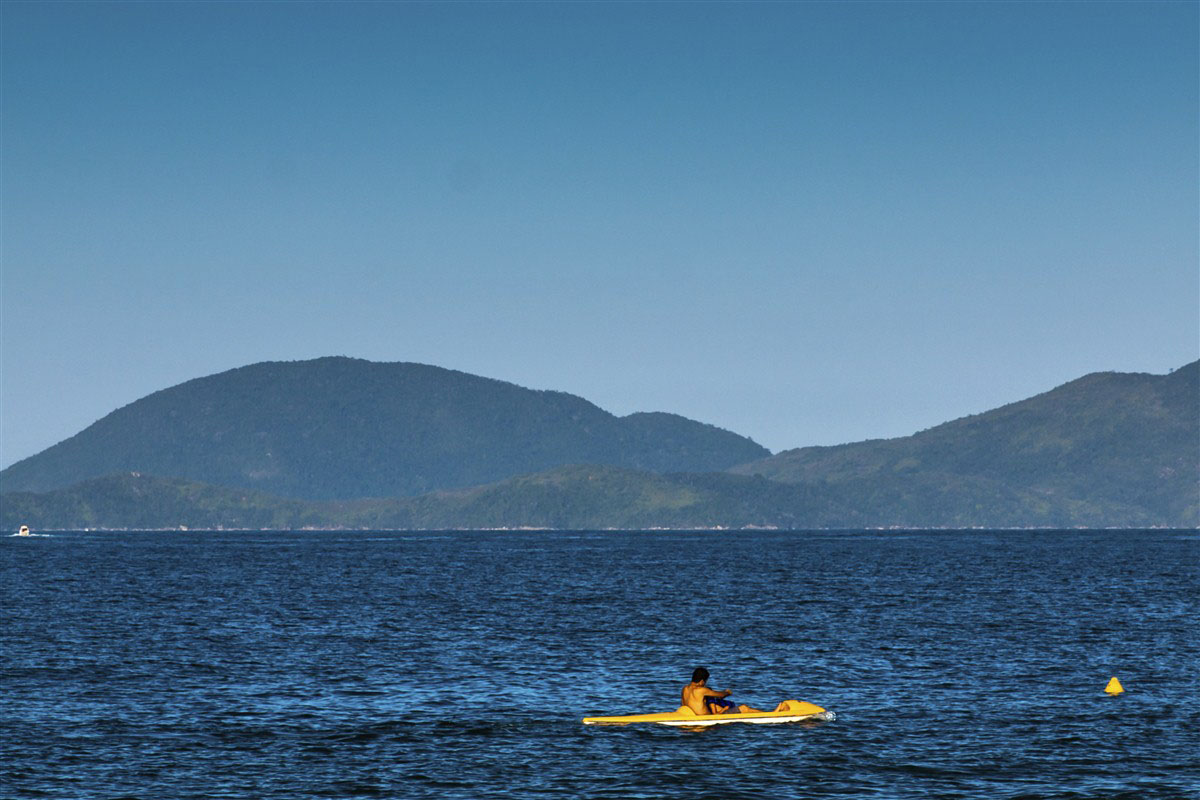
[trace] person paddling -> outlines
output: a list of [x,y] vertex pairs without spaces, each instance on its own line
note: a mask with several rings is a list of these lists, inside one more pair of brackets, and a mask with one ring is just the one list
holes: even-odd
[[[682,704],[699,716],[729,713],[765,713],[760,710],[744,704],[738,705],[727,699],[733,692],[726,690],[718,691],[708,688],[706,684],[709,677],[708,669],[698,666],[693,672],[691,682],[682,688]],[[773,711],[785,710],[786,703],[780,703]]]

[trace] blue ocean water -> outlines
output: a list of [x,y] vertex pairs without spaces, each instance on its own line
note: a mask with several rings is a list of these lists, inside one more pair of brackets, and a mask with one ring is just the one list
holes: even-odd
[[[69,533],[0,540],[0,796],[63,798],[803,798],[1180,798],[1200,796],[1200,537],[1195,531],[973,532],[793,532]],[[583,715],[670,711],[697,664],[742,702],[768,707],[785,698],[807,699],[837,713],[835,721],[771,726],[732,725],[701,729],[581,726]],[[1114,698],[1102,691],[1114,674],[1128,691]]]

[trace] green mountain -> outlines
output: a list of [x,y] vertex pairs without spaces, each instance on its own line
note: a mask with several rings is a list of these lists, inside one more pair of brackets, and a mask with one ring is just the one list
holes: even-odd
[[[1093,374],[1039,396],[899,439],[791,451],[721,472],[657,473],[614,466],[566,465],[470,487],[430,492],[416,497],[311,501],[284,499],[257,491],[125,472],[42,493],[9,492],[0,497],[0,527],[14,529],[22,523],[37,528],[123,527],[260,528],[338,527],[388,529],[539,527],[567,529],[743,527],[818,528],[906,527],[1200,527],[1200,361],[1167,375]],[[680,438],[697,423],[680,422]],[[649,424],[653,415],[634,415]]]
[[943,520],[973,518],[981,524],[1027,525],[1052,520],[1061,523],[1123,525],[1139,515],[1158,524],[1194,526],[1200,522],[1200,362],[1194,362],[1167,375],[1094,373],[1032,398],[951,422],[904,438],[792,450],[735,468],[731,472],[805,486],[818,486],[858,498],[858,511],[867,519],[905,525],[943,524]]
[[262,363],[194,380],[150,395],[112,413],[75,436],[0,472],[2,491],[49,491],[115,473],[138,472],[307,499],[410,496],[442,489],[477,485],[573,463],[606,464],[647,471],[719,471],[770,453],[745,437],[668,413],[641,413],[619,418],[578,397],[561,392],[528,390],[513,384],[431,366],[408,363],[375,363],[345,358],[325,358],[312,361]]

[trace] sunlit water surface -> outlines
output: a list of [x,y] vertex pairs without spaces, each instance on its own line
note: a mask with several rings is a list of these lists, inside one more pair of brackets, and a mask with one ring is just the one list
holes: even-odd
[[[804,532],[76,533],[0,540],[0,796],[27,798],[487,798],[789,798],[793,797],[900,798],[1180,798],[1200,796],[1200,582],[1197,532],[973,532]],[[702,664],[741,701],[765,707],[794,696],[836,711],[835,722],[684,730],[661,727],[584,727],[581,716],[672,710],[693,667]],[[1128,691],[1116,698],[1102,692],[1114,674]]]

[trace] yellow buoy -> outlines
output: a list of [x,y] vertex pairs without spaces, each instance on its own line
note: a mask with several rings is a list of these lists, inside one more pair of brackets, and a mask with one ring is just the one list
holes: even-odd
[[1118,679],[1114,676],[1110,680],[1106,687],[1105,692],[1111,695],[1116,695],[1124,692],[1124,689]]

